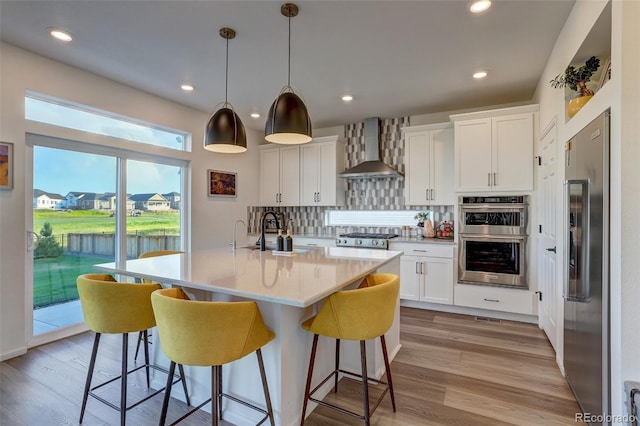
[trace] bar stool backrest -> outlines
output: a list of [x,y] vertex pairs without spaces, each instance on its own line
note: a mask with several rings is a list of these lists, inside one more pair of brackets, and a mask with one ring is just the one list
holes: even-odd
[[156,291],[152,294],[151,299],[157,322],[161,345],[167,357],[179,364],[198,366],[211,366],[225,364],[241,358],[263,346],[274,338],[274,333],[267,329],[257,304],[251,301],[243,302],[218,302],[192,301],[180,288],[170,288]]
[[355,340],[366,340],[378,337],[387,332],[393,323],[399,291],[399,277],[394,274],[374,274],[367,276],[358,289],[339,291],[329,296],[325,301],[309,329],[313,333],[338,339]]
[[84,316],[87,327],[97,333],[109,333],[116,334],[140,331],[155,327],[155,319],[150,301],[150,293],[162,287],[157,284],[145,284],[123,283],[118,282],[109,274],[84,274],[77,277],[77,286]]

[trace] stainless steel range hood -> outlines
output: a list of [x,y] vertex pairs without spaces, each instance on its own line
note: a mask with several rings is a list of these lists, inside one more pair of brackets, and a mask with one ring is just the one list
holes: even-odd
[[365,120],[365,161],[339,174],[338,176],[349,179],[366,178],[401,178],[404,176],[394,168],[381,161],[380,121],[376,116]]

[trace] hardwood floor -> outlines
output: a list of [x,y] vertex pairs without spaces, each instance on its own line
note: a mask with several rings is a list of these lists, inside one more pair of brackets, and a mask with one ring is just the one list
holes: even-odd
[[[401,350],[391,364],[398,412],[393,413],[389,397],[385,398],[372,417],[372,425],[382,426],[441,425],[572,425],[578,406],[555,363],[554,352],[540,329],[535,325],[504,321],[482,321],[468,316],[406,308],[401,308]],[[93,339],[92,333],[86,333],[29,350],[28,354],[3,362],[0,368],[0,425],[63,425],[77,424],[82,392]],[[114,376],[119,368],[120,339],[116,336],[104,336],[95,374],[101,380]],[[159,395],[128,412],[128,425],[156,425],[163,397]],[[358,411],[361,407],[360,383],[346,378],[340,382],[338,394],[329,394],[327,399]],[[83,425],[119,425],[119,416],[116,411],[90,398]],[[306,421],[305,425],[359,425],[363,422],[319,406]],[[210,424],[210,415],[201,411],[180,424],[201,425]],[[170,419],[176,418],[187,410],[186,404],[173,399],[170,408]],[[146,390],[141,375],[139,380],[133,379],[131,398],[144,394]],[[118,387],[106,387],[104,393],[115,401],[119,396]],[[372,402],[380,390],[372,386],[371,397]]]

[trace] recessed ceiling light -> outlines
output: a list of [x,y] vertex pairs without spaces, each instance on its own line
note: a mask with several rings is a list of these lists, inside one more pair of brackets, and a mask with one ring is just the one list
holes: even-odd
[[73,39],[72,35],[68,32],[64,30],[57,28],[49,28],[49,34],[54,38],[60,41],[67,43],[72,41]]
[[487,77],[488,73],[486,70],[481,70],[474,73],[473,76],[474,79],[482,79],[486,77]]
[[256,112],[252,113],[251,112],[250,116],[255,119],[260,118],[260,114]]
[[353,96],[351,95],[343,95],[341,99],[345,102],[351,102],[353,100]]
[[470,11],[473,13],[480,13],[485,11],[491,7],[491,1],[489,0],[480,0],[473,2],[470,7]]
[[192,84],[184,83],[180,85],[180,88],[184,91],[189,92],[194,91],[195,87]]

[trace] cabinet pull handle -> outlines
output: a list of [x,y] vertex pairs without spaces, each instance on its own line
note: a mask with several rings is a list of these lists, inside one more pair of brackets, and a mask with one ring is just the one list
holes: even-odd
[[278,193],[276,193],[275,196],[275,202],[278,203]]
[[434,190],[432,188],[430,191],[430,200],[434,200],[434,196],[433,194]]
[[499,303],[501,301],[497,299],[490,299],[484,298],[484,301],[491,302],[495,302]]
[[420,274],[419,268],[418,264],[419,266],[419,262],[416,262],[415,265],[416,269],[415,267],[416,274]]
[[420,273],[423,274],[424,274],[424,262],[420,262]]
[[281,204],[282,200],[282,195],[283,194],[279,193],[279,201]]
[[320,192],[318,192],[317,195],[317,202],[320,202]]
[[497,174],[495,171],[493,174],[493,185],[496,186],[497,186]]
[[427,251],[428,250],[420,249],[412,249],[413,252],[417,252],[426,253]]
[[429,189],[426,189],[425,192],[425,199],[428,200],[429,200]]
[[491,173],[488,173],[488,186],[491,186]]

